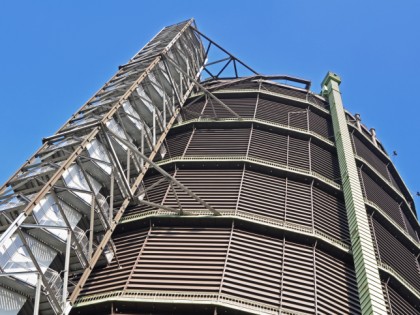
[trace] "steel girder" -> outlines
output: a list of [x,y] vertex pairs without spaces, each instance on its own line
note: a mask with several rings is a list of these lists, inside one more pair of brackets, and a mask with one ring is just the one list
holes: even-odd
[[[0,264],[1,270],[0,285],[31,298],[37,292],[34,309],[55,314],[68,313],[91,270],[97,264],[105,264],[113,256],[111,235],[126,208],[132,201],[146,171],[157,154],[166,155],[161,145],[172,124],[178,119],[178,111],[195,85],[204,65],[205,53],[201,41],[192,28],[193,19],[165,28],[159,33],[125,65],[121,66],[118,72],[52,136],[44,139],[44,144],[0,189],[0,224],[2,233],[0,237]],[[62,280],[59,272],[81,274],[75,286],[67,285],[67,276]],[[132,153],[132,148],[110,136],[110,131],[129,143],[147,158]],[[40,281],[42,284],[42,298],[38,297]]]

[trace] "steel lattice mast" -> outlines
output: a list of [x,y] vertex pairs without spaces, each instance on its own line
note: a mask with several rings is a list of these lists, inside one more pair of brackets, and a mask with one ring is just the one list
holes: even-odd
[[[138,203],[138,192],[145,174],[150,166],[158,168],[153,161],[157,156],[164,157],[167,151],[162,145],[168,132],[173,124],[181,119],[178,112],[192,91],[200,91],[217,101],[228,110],[233,111],[199,83],[202,73],[207,77],[217,78],[230,67],[233,78],[239,79],[240,67],[255,76],[256,72],[196,29],[194,18],[163,29],[125,65],[52,136],[43,139],[43,145],[0,189],[0,223],[2,230],[0,237],[0,284],[34,300],[34,315],[41,311],[59,314],[68,313],[94,266],[100,266],[112,260],[115,250],[111,236],[129,203]],[[219,214],[211,206],[167,173],[167,178],[173,185],[182,189],[214,214]],[[210,50],[219,49],[225,57],[206,64]],[[69,284],[69,272],[73,274],[82,273],[77,283]],[[209,67],[215,65],[222,69],[213,74]]]
[[[35,313],[38,309],[39,298],[45,309],[51,308],[55,313],[67,313],[90,271],[96,263],[105,263],[113,254],[111,235],[122,214],[133,198],[150,164],[132,153],[129,147],[115,139],[115,134],[132,144],[151,160],[158,154],[166,154],[160,148],[166,134],[177,118],[179,109],[194,86],[193,78],[197,78],[203,67],[206,52],[192,28],[195,20],[191,20],[165,28],[125,65],[84,105],[52,136],[45,139],[42,147],[1,188],[0,206],[1,214],[0,219],[3,230],[0,239],[2,266],[1,283],[28,296],[33,296],[33,285],[37,291],[35,295]],[[68,295],[68,273],[85,270],[69,298]],[[63,272],[63,278],[48,265],[59,256],[65,261],[60,268]],[[88,239],[78,225],[85,226],[89,233]],[[22,263],[15,260],[16,255],[20,255]]]

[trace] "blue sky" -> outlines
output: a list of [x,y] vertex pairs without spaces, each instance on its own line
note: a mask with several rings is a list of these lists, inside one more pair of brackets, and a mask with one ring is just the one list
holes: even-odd
[[4,1],[0,2],[0,114],[0,182],[4,182],[41,144],[41,139],[52,134],[97,90],[130,58],[164,26],[194,17],[200,30],[262,74],[287,74],[312,80],[313,91],[319,91],[319,86],[328,69],[338,73],[343,79],[341,86],[345,107],[353,113],[360,113],[365,124],[376,129],[379,138],[389,152],[396,150],[399,154],[393,160],[412,193],[420,190],[420,141],[420,102],[419,89],[420,81],[419,0],[400,1],[332,1],[152,1]]

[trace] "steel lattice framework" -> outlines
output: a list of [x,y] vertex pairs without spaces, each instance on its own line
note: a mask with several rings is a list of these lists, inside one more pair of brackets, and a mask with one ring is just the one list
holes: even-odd
[[[340,78],[329,72],[322,85],[322,95],[312,94],[310,81],[288,76],[262,76],[198,30],[192,19],[163,29],[126,64],[51,137],[43,139],[43,145],[0,189],[0,290],[5,287],[23,307],[20,314],[68,314],[75,305],[74,313],[113,312],[117,306],[129,313],[136,313],[138,303],[151,313],[169,310],[164,307],[155,311],[156,304],[167,305],[172,313],[211,313],[306,314],[331,312],[372,314],[420,312],[419,228],[412,198],[373,131],[368,131],[356,117],[344,110],[339,90]],[[404,264],[388,249],[389,243],[404,260]]]
[[[136,144],[146,158],[151,160],[158,154],[165,154],[160,148],[167,132],[177,118],[178,111],[191,91],[204,63],[205,53],[199,39],[192,30],[193,19],[164,29],[124,66],[116,74],[51,137],[44,139],[44,145],[1,187],[1,223],[3,227],[0,243],[2,250],[2,282],[20,292],[32,295],[30,286],[38,282],[36,298],[40,298],[40,283],[42,283],[44,296],[55,313],[64,313],[68,308],[67,301],[73,302],[90,271],[96,263],[106,263],[113,251],[111,234],[125,209],[132,200],[150,163],[132,153],[129,147],[116,140],[115,136]],[[34,249],[38,246],[50,252],[50,262],[58,255],[64,256],[63,277],[44,263]],[[68,271],[86,270],[68,300]],[[89,227],[89,240],[78,226],[79,220],[86,220],[85,225]],[[20,254],[24,263],[14,262],[13,257]],[[34,314],[38,312],[36,301]],[[104,197],[104,192],[109,195],[109,199]],[[13,277],[22,280],[14,282]]]

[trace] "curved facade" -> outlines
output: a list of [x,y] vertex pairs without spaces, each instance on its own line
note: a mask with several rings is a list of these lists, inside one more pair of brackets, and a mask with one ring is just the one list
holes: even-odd
[[[310,81],[286,76],[262,76],[198,31],[191,19],[163,29],[126,64],[53,135],[43,139],[43,145],[0,189],[0,313],[17,314],[154,314],[420,314],[419,226],[412,197],[373,130],[368,130],[361,122],[359,115],[354,116],[344,110],[339,87],[341,80],[335,73],[327,73],[320,95],[310,92]],[[211,47],[227,56],[217,61],[208,61]],[[251,76],[240,76],[240,69],[252,72]]]
[[[262,313],[267,314],[358,314],[362,312],[359,296],[340,167],[328,100],[309,91],[275,83],[264,78],[253,78],[237,84],[226,81],[207,83],[214,95],[243,119],[237,119],[221,105],[201,94],[191,97],[181,112],[182,121],[172,128],[165,141],[167,155],[157,163],[221,214],[215,217],[188,194],[164,181],[161,173],[152,171],[146,175],[143,199],[165,207],[160,209],[149,205],[135,206],[127,209],[114,237],[118,259],[105,268],[94,269],[73,312],[83,314],[95,309],[112,309],[134,314],[194,314],[200,312],[212,314]],[[392,314],[419,313],[418,295],[420,291],[418,226],[411,197],[379,142],[360,122],[347,113],[347,123],[353,144],[370,230],[374,238],[374,247],[387,309]],[[181,209],[181,215],[171,213],[169,208]]]

